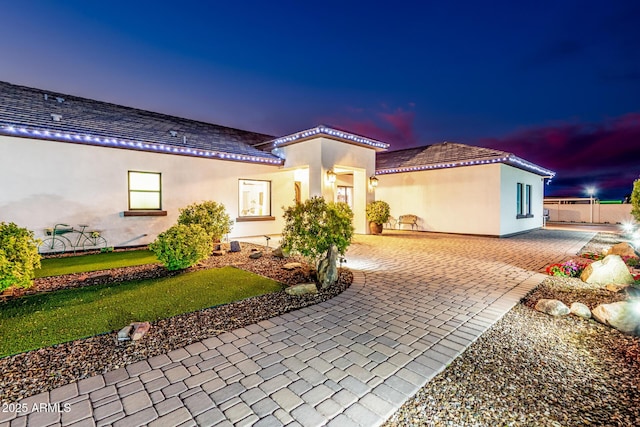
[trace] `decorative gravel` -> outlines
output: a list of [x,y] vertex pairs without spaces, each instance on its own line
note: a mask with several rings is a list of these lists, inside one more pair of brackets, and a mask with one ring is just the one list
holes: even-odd
[[[300,308],[326,301],[347,289],[352,282],[353,276],[347,269],[341,269],[338,282],[328,289],[313,295],[291,296],[282,291],[153,322],[150,332],[140,341],[117,344],[115,332],[66,343],[0,359],[0,401],[11,402],[88,377],[120,368],[129,364],[170,351],[224,332],[239,328]],[[271,256],[267,250],[264,256],[256,260],[247,258],[252,249],[260,249],[254,245],[244,244],[242,252],[212,257],[194,269],[231,265],[269,277],[287,285],[312,281],[307,267],[288,272],[281,267],[286,263],[301,260],[293,258],[282,259]],[[80,275],[72,275],[40,280],[40,291],[49,291],[62,288],[109,282],[116,283],[125,279],[155,277],[171,274],[160,266],[140,266]]]
[[[575,301],[583,302],[592,309],[599,304],[626,299],[626,294],[597,289],[574,278],[549,277],[476,341],[460,356],[408,401],[388,420],[385,426],[552,426],[640,426],[640,338],[624,334],[592,320],[583,320],[574,316],[552,317],[532,309],[539,298],[556,298],[568,305]],[[618,242],[620,238],[599,234],[580,252],[599,252]]]

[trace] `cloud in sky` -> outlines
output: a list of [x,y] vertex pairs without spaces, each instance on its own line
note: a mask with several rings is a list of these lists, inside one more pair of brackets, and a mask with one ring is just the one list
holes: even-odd
[[631,191],[633,181],[640,176],[640,113],[630,113],[619,117],[609,119],[599,123],[565,123],[523,130],[502,138],[485,138],[478,140],[477,145],[504,150],[551,169],[557,172],[557,176],[547,190],[550,195],[579,197],[584,195],[586,185],[595,185],[601,198],[621,199]]
[[326,124],[347,130],[351,132],[393,144],[392,149],[400,147],[415,146],[419,144],[419,139],[415,131],[415,111],[412,110],[415,104],[411,103],[406,108],[400,107],[393,109],[384,104],[380,105],[378,109],[374,110],[356,107],[345,107],[346,114],[323,119],[320,121]]

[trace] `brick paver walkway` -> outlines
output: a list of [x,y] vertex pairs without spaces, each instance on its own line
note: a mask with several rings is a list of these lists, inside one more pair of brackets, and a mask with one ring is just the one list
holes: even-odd
[[0,414],[0,425],[127,426],[227,425],[258,426],[300,425],[373,426],[381,424],[396,410],[543,279],[539,272],[546,265],[576,253],[594,234],[580,232],[541,230],[505,239],[388,231],[382,236],[357,236],[347,255],[347,266],[354,270],[355,280],[351,288],[332,300],[214,337],[151,359],[20,401],[31,409],[34,403],[48,403],[50,408],[60,405],[61,412],[44,410],[16,416],[6,412]]

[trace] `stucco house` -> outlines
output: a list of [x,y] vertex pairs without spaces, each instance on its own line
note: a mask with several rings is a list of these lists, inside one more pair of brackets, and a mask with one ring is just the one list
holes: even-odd
[[458,144],[447,143],[407,150],[389,151],[389,143],[322,126],[279,137],[225,127],[48,91],[0,82],[0,150],[2,161],[0,172],[0,221],[11,221],[34,231],[37,237],[43,237],[45,229],[57,223],[86,224],[101,231],[111,246],[147,245],[159,233],[175,223],[180,208],[194,202],[213,200],[224,204],[234,222],[231,238],[280,233],[283,227],[282,208],[315,195],[324,196],[327,200],[346,201],[353,208],[355,233],[368,233],[365,209],[367,203],[376,199],[389,201],[394,216],[410,213],[419,216],[419,230],[502,236],[542,227],[543,181],[554,173],[508,153]]

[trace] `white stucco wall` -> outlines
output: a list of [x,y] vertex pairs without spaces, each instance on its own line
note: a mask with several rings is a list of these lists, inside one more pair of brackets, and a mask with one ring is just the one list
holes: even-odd
[[[500,235],[508,235],[543,227],[543,212],[544,182],[541,176],[504,164],[500,164],[501,178],[501,187],[500,208],[501,214],[500,231]],[[526,185],[531,185],[531,208],[532,218],[517,218],[517,183],[522,183]]]
[[592,207],[589,203],[579,204],[569,204],[545,203],[543,207],[549,209],[550,221],[571,222],[588,222],[617,224],[630,223],[635,222],[631,214],[632,204],[604,204],[594,203]]
[[[503,164],[490,164],[454,168],[383,175],[379,175],[379,184],[375,196],[376,200],[384,200],[390,204],[392,216],[396,219],[402,214],[417,214],[419,230],[428,231],[498,236],[516,233],[542,226],[542,188],[541,177]],[[532,185],[532,212],[535,218],[516,219],[516,182]],[[410,229],[409,225],[402,228]]]
[[[180,208],[194,202],[213,200],[222,203],[233,220],[238,217],[238,179],[271,180],[271,213],[275,220],[250,222],[236,222],[230,237],[281,233],[283,224],[281,207],[291,205],[294,199],[294,171],[272,166],[92,146],[0,136],[0,151],[3,160],[0,170],[0,221],[11,221],[34,231],[38,237],[42,236],[44,228],[51,227],[56,223],[66,223],[72,225],[85,224],[102,231],[110,245],[119,246],[147,244],[159,233],[175,223]],[[169,214],[164,217],[124,217],[122,212],[128,210],[128,174],[130,170],[162,173],[162,208]]]

